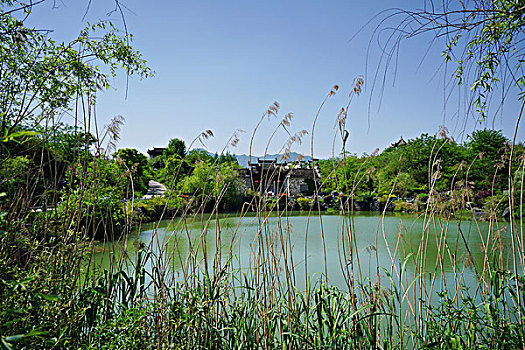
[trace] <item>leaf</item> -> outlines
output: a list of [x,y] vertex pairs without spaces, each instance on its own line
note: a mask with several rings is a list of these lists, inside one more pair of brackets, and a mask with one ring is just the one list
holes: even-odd
[[39,336],[45,335],[49,333],[48,331],[42,331],[34,329],[32,330],[24,336],[26,337]]
[[5,337],[1,337],[1,342],[4,347],[5,348],[9,350],[13,349],[11,344],[5,340]]
[[13,141],[19,138],[36,135],[37,133],[32,131],[28,131],[24,130],[25,131],[20,131],[14,132],[10,134],[7,134],[7,130],[6,130],[3,136],[0,138],[0,142],[6,142]]
[[55,302],[60,300],[60,297],[53,295],[47,295],[39,293],[35,293],[34,295],[48,301],[52,301]]
[[9,343],[14,342],[16,342],[24,338],[26,336],[23,334],[16,334],[18,335],[14,335],[2,337],[2,340]]
[[39,336],[44,335],[48,333],[47,331],[33,330],[26,334],[20,334],[8,336],[2,336],[1,338],[1,342],[3,346],[7,349],[13,349],[12,344],[21,340],[28,337]]

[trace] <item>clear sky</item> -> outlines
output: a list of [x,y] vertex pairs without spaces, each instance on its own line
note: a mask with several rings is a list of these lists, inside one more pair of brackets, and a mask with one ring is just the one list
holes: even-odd
[[[443,68],[441,54],[444,47],[443,41],[432,42],[431,35],[403,41],[398,54],[390,64],[384,91],[380,93],[384,75],[381,71],[373,83],[381,55],[381,48],[390,33],[386,28],[398,20],[393,18],[374,35],[378,20],[366,25],[380,11],[396,7],[412,10],[421,5],[421,1],[316,1],[276,0],[254,1],[167,1],[119,0],[123,6],[127,28],[134,36],[133,46],[141,52],[157,75],[147,80],[130,79],[127,100],[125,96],[125,75],[113,81],[111,90],[100,93],[97,113],[99,124],[106,124],[112,116],[119,114],[126,118],[118,148],[135,147],[144,154],[148,148],[165,146],[170,138],[182,138],[188,145],[202,130],[211,129],[215,136],[204,143],[210,152],[220,152],[237,129],[244,130],[238,146],[229,150],[236,154],[248,153],[251,134],[261,116],[274,101],[280,102],[280,118],[290,111],[295,115],[288,130],[292,133],[304,129],[311,133],[312,123],[321,103],[334,84],[339,84],[340,90],[321,110],[314,134],[314,152],[316,157],[325,158],[332,154],[335,119],[341,107],[346,106],[353,79],[363,74],[365,82],[363,94],[352,101],[347,128],[350,133],[347,150],[353,153],[371,153],[377,148],[383,149],[400,138],[415,138],[423,132],[436,133],[440,125],[445,125],[459,142],[476,127],[492,127],[503,130],[507,138],[512,136],[519,109],[517,103],[508,103],[503,112],[480,124],[465,115],[464,109],[458,107],[456,93],[450,95],[444,86],[453,67]],[[46,2],[36,7],[29,23],[37,27],[55,30],[52,34],[57,40],[71,41],[87,21],[105,19],[114,6],[113,0],[92,0],[87,16],[83,19],[89,0],[63,0]],[[253,154],[261,155],[279,120],[265,120],[255,136]],[[269,146],[269,153],[277,153],[289,137],[284,130],[279,130]],[[293,150],[310,156],[310,134]],[[109,16],[122,28],[120,14],[114,13]],[[521,126],[517,140],[523,141],[525,132]],[[340,141],[334,153],[340,153]]]

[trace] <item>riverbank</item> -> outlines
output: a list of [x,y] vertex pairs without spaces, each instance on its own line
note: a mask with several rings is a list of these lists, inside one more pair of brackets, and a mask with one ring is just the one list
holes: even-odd
[[[332,196],[314,197],[302,197],[287,199],[285,197],[262,200],[256,198],[242,197],[242,201],[238,201],[231,205],[219,206],[213,201],[209,201],[206,205],[193,206],[191,197],[178,197],[169,199],[163,196],[155,196],[134,201],[132,211],[130,202],[126,203],[125,212],[130,216],[134,226],[147,223],[156,222],[162,219],[169,219],[177,217],[211,213],[235,215],[241,213],[250,213],[255,216],[259,210],[270,216],[294,213],[293,215],[307,215],[319,213],[337,215],[342,212],[369,213],[373,214],[380,213],[394,213],[422,215],[429,209],[426,202],[417,200],[404,201],[395,198],[389,201],[381,201],[376,198],[370,201],[351,201],[343,197],[336,198]],[[508,219],[508,214],[491,211],[487,211],[476,207],[470,209],[453,207],[448,201],[431,206],[429,213],[451,219],[471,219],[486,221],[498,219],[503,220]],[[341,203],[343,199],[347,206],[341,211]]]

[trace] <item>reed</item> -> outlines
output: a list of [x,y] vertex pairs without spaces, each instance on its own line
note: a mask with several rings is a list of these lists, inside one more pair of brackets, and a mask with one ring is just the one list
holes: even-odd
[[[108,206],[102,209],[95,204],[104,200],[104,182],[99,180],[107,160],[100,144],[94,155],[80,160],[79,173],[70,175],[80,189],[64,198],[64,210],[52,209],[37,213],[27,211],[36,183],[18,188],[18,197],[1,216],[0,285],[0,322],[1,346],[5,348],[103,348],[108,349],[143,348],[231,348],[394,349],[433,348],[449,349],[472,348],[516,349],[525,347],[523,215],[511,216],[508,233],[497,216],[490,216],[488,233],[481,231],[476,217],[471,218],[471,232],[462,232],[462,216],[451,215],[464,209],[465,198],[454,201],[445,208],[435,187],[440,175],[439,155],[443,148],[436,144],[429,162],[429,190],[426,208],[419,216],[424,222],[421,230],[401,228],[393,246],[384,225],[385,210],[378,222],[374,246],[368,247],[366,257],[356,238],[354,202],[355,190],[371,170],[363,165],[354,176],[337,185],[338,190],[350,196],[338,206],[341,223],[335,236],[340,246],[338,267],[328,266],[325,229],[320,204],[309,206],[305,233],[294,232],[288,205],[268,201],[264,196],[254,196],[238,215],[231,236],[224,236],[224,222],[218,214],[227,186],[207,193],[204,188],[195,189],[206,199],[196,204],[190,202],[173,217],[168,216],[167,205],[163,208],[162,219],[171,219],[175,235],[186,236],[188,246],[180,249],[181,240],[165,241],[158,236],[159,221],[150,242],[142,242],[132,234],[130,217],[115,221],[116,207]],[[509,169],[517,169],[509,178],[510,202],[519,197],[519,205],[511,202],[511,208],[523,208],[524,159],[516,160],[511,155]],[[323,275],[312,277],[308,271],[308,235],[322,234]],[[346,155],[347,115],[351,100],[359,94],[363,81],[359,78],[351,89],[347,105],[335,119],[340,142],[334,137],[334,149],[340,145],[342,154]],[[248,257],[236,256],[235,246],[242,233],[243,218],[254,216],[257,233]],[[95,261],[95,250],[99,249],[88,233],[90,227],[102,230],[104,242],[121,241],[104,254],[104,262]],[[261,124],[279,116],[279,104],[272,104],[251,133],[251,146]],[[481,243],[482,263],[473,265],[473,253],[478,247],[469,246],[468,235],[477,235]],[[265,145],[267,151],[278,130],[290,128],[292,115],[288,113],[280,120]],[[338,268],[342,271],[347,288],[339,289],[330,284],[330,271]],[[117,119],[103,132],[113,145],[118,136],[121,119]],[[305,235],[304,257],[294,256],[295,241],[291,233]],[[293,134],[282,147],[285,155],[307,132]],[[476,270],[477,287],[468,289],[463,278],[470,269]],[[390,264],[382,265],[377,246],[384,241],[387,247]],[[454,247],[447,238],[450,226],[457,226],[459,233]],[[468,170],[464,178],[456,177],[451,188],[468,183]],[[268,169],[263,175],[269,184],[278,174]],[[453,282],[445,276],[445,264],[453,266]],[[214,185],[219,181],[217,172],[210,171],[206,176]],[[204,207],[209,198],[214,204],[210,214],[204,216]],[[376,264],[364,272],[362,261],[368,259]],[[194,140],[203,141],[214,133],[206,131]],[[170,184],[173,189],[181,172],[180,166]],[[410,245],[405,242],[412,234],[420,238]],[[297,264],[304,264],[304,276],[298,276]],[[133,179],[133,172],[128,168],[121,175]],[[512,244],[506,246],[501,235],[508,235]],[[311,133],[312,141],[315,124],[325,100],[315,118]],[[431,257],[430,246],[435,246],[437,253]],[[399,175],[393,183],[392,192],[398,184]],[[128,244],[138,246],[135,254]],[[335,87],[326,98],[337,93]],[[459,257],[459,248],[467,253]],[[333,173],[340,167],[334,163]],[[319,230],[312,228],[319,221]],[[231,143],[237,143],[237,133]]]

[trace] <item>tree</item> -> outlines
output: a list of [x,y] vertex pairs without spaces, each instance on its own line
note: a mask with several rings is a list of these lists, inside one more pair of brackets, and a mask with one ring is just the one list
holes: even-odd
[[80,163],[75,164],[69,168],[67,176],[69,184],[61,190],[62,197],[56,212],[62,217],[68,227],[72,227],[75,232],[82,232],[100,239],[108,234],[110,239],[116,238],[124,228],[124,215],[121,200],[127,197],[130,192],[129,177],[129,171],[117,162],[108,159],[100,158],[85,165]]
[[[29,155],[46,178],[54,180],[47,183],[51,186],[57,186],[58,180],[63,174],[60,166],[52,167],[53,163],[70,164],[80,159],[87,161],[90,146],[96,141],[87,126],[95,123],[90,118],[95,107],[97,91],[109,87],[110,78],[115,76],[121,68],[128,74],[146,78],[152,74],[139,53],[130,47],[131,37],[121,32],[108,21],[101,22],[88,26],[81,31],[76,39],[69,43],[62,43],[52,40],[48,32],[25,26],[25,20],[33,15],[35,5],[26,5],[22,2],[2,0],[0,20],[0,108],[0,132],[1,138],[0,167],[8,166],[6,160],[13,156]],[[64,125],[57,121],[58,117],[65,112],[74,114],[76,127]],[[29,144],[21,146],[17,143],[19,136],[26,136],[29,132],[32,137]],[[73,102],[78,102],[84,110],[84,117],[75,112]],[[45,200],[41,192],[29,192],[33,194],[31,199]],[[20,150],[22,154],[12,154],[15,149]],[[15,13],[21,12],[22,16],[15,17]]]
[[228,152],[226,153],[222,153],[218,158],[218,160],[220,164],[225,163],[230,163],[238,165],[238,163],[237,158],[233,155]]
[[467,136],[467,141],[466,145],[471,152],[475,154],[483,153],[483,158],[488,159],[493,163],[501,161],[501,157],[504,153],[508,140],[499,130],[484,129],[474,131],[471,135]]
[[[107,89],[110,81],[121,69],[130,75],[148,78],[152,73],[139,53],[130,46],[131,38],[127,33],[121,33],[109,20],[86,26],[72,42],[64,43],[53,41],[49,32],[26,26],[25,21],[33,15],[37,6],[18,1],[0,0],[0,105],[0,172],[7,173],[12,164],[19,163],[24,159],[30,160],[34,170],[26,183],[10,182],[19,186],[27,186],[27,191],[19,191],[15,188],[10,188],[8,193],[25,193],[26,197],[8,198],[7,207],[11,209],[10,215],[24,217],[18,210],[28,211],[33,207],[49,202],[49,197],[54,196],[53,202],[57,202],[56,195],[58,189],[63,186],[66,178],[69,191],[73,191],[75,186],[83,192],[98,187],[82,182],[87,179],[102,186],[96,177],[86,176],[86,171],[94,171],[97,162],[106,162],[95,137],[90,132],[89,125],[94,125],[95,121],[90,119],[95,110],[97,91]],[[75,127],[62,124],[59,120],[64,113],[73,115]],[[64,177],[67,169],[76,169],[81,168],[81,176],[75,179]],[[99,147],[99,152],[91,153],[91,146]],[[111,130],[110,135],[115,136],[119,130]],[[15,202],[18,209],[14,210]]]
[[[123,38],[117,29],[109,22],[101,22],[87,27],[81,31],[79,36],[70,43],[57,43],[40,31],[26,27],[23,22],[10,14],[0,16],[0,47],[0,67],[3,75],[0,81],[0,108],[2,112],[0,124],[0,135],[8,135],[16,131],[21,126],[31,129],[45,120],[52,120],[55,115],[72,108],[71,102],[74,98],[82,96],[91,107],[95,103],[97,90],[109,87],[109,77],[115,76],[119,67],[123,68],[130,74],[135,73],[143,77],[149,76],[151,72],[140,55],[129,46],[130,37]],[[108,68],[106,73],[102,72],[100,64]],[[30,8],[26,11],[30,14]]]
[[165,183],[170,189],[175,186],[191,171],[191,167],[177,154],[175,154],[170,156],[165,160],[165,164],[163,169],[159,173],[159,179]]
[[[82,264],[86,261],[85,238],[94,235],[101,239],[116,239],[126,223],[120,200],[127,179],[117,163],[106,158],[99,142],[92,155],[89,147],[95,142],[88,126],[97,124],[94,119],[97,90],[107,88],[111,77],[121,68],[131,75],[148,76],[151,72],[139,55],[129,44],[131,38],[121,34],[108,21],[86,27],[72,43],[58,43],[52,40],[49,31],[43,31],[26,26],[26,19],[31,17],[40,1],[0,0],[0,183],[5,193],[0,193],[0,309],[0,340],[3,348],[80,348],[85,331],[92,330],[100,312],[80,307],[89,298],[91,291],[104,298],[96,289],[98,282],[92,283],[80,276],[89,274],[101,282],[105,277],[83,271]],[[46,207],[50,192],[61,194],[61,201]],[[71,128],[58,123],[65,114],[73,119]],[[65,169],[67,183],[61,187],[57,180],[62,175],[58,168]],[[58,300],[67,301],[68,305],[57,313]],[[114,128],[110,133],[114,142],[118,130]],[[11,288],[24,280],[23,288]],[[113,295],[113,289],[107,289],[107,296]],[[43,183],[46,187],[41,190],[37,188]],[[111,308],[107,315],[118,310]],[[43,298],[35,297],[40,291]]]
[[52,128],[36,127],[38,138],[41,139],[44,146],[49,152],[53,152],[58,161],[61,161],[67,164],[71,164],[90,157],[90,149],[97,141],[96,137],[89,132],[84,132],[81,128],[71,126],[63,123],[59,123]]
[[5,163],[0,169],[0,193],[5,193],[8,198],[14,198],[17,196],[28,196],[25,192],[29,190],[27,184],[31,182],[31,177],[34,176],[35,168],[33,161],[26,156],[17,156],[6,159]]
[[469,179],[475,183],[478,190],[483,190],[488,191],[493,189],[502,190],[508,187],[508,160],[505,156],[507,149],[508,140],[500,131],[485,129],[474,131],[468,138],[466,145],[470,153],[470,161],[472,164],[470,171]]
[[191,149],[193,150],[189,151],[185,159],[188,164],[192,166],[199,162],[213,162],[214,160],[213,156],[212,156],[206,151],[202,149]]
[[186,156],[186,146],[184,141],[180,139],[176,138],[170,140],[166,149],[164,150],[163,155],[165,159],[169,158],[170,156],[177,155],[182,159]]
[[[169,159],[171,158],[172,162],[176,159],[183,160],[186,156],[186,146],[183,140],[176,138],[169,140],[167,148],[165,148],[161,155],[157,156],[149,161],[151,167],[156,170],[161,170],[158,174],[159,180],[164,181],[169,181],[166,176],[169,176],[169,172],[170,171],[166,172],[166,166]],[[173,164],[169,167],[173,169]]]
[[[119,149],[114,156],[119,160],[120,160],[127,173],[132,177],[134,184],[135,195],[145,194],[148,187],[148,183],[151,178],[151,169],[146,156],[140,153],[135,149],[125,148],[127,149]],[[127,190],[131,190],[131,186],[129,185]],[[127,192],[131,194],[131,191]],[[130,197],[129,195],[125,197]]]
[[396,57],[401,42],[405,39],[428,33],[433,33],[437,42],[444,38],[445,46],[442,55],[446,63],[454,64],[452,77],[460,85],[469,86],[471,93],[465,96],[466,100],[473,108],[468,110],[481,120],[488,116],[489,102],[497,91],[503,97],[493,101],[497,103],[492,111],[499,111],[509,96],[508,91],[512,88],[516,89],[519,100],[523,102],[525,95],[525,73],[523,69],[525,15],[525,0],[504,0],[484,1],[472,0],[458,1],[446,0],[438,3],[424,1],[424,9],[413,11],[394,9],[384,12],[380,26],[393,32],[382,49],[385,59],[381,61],[385,72],[390,68],[391,58]]
[[197,162],[192,172],[182,183],[181,189],[183,193],[194,196],[198,205],[204,205],[208,202],[213,201],[217,203],[221,203],[221,209],[225,206],[229,205],[238,199],[238,175],[236,170],[239,167],[232,163],[225,163],[221,164],[208,162]]

